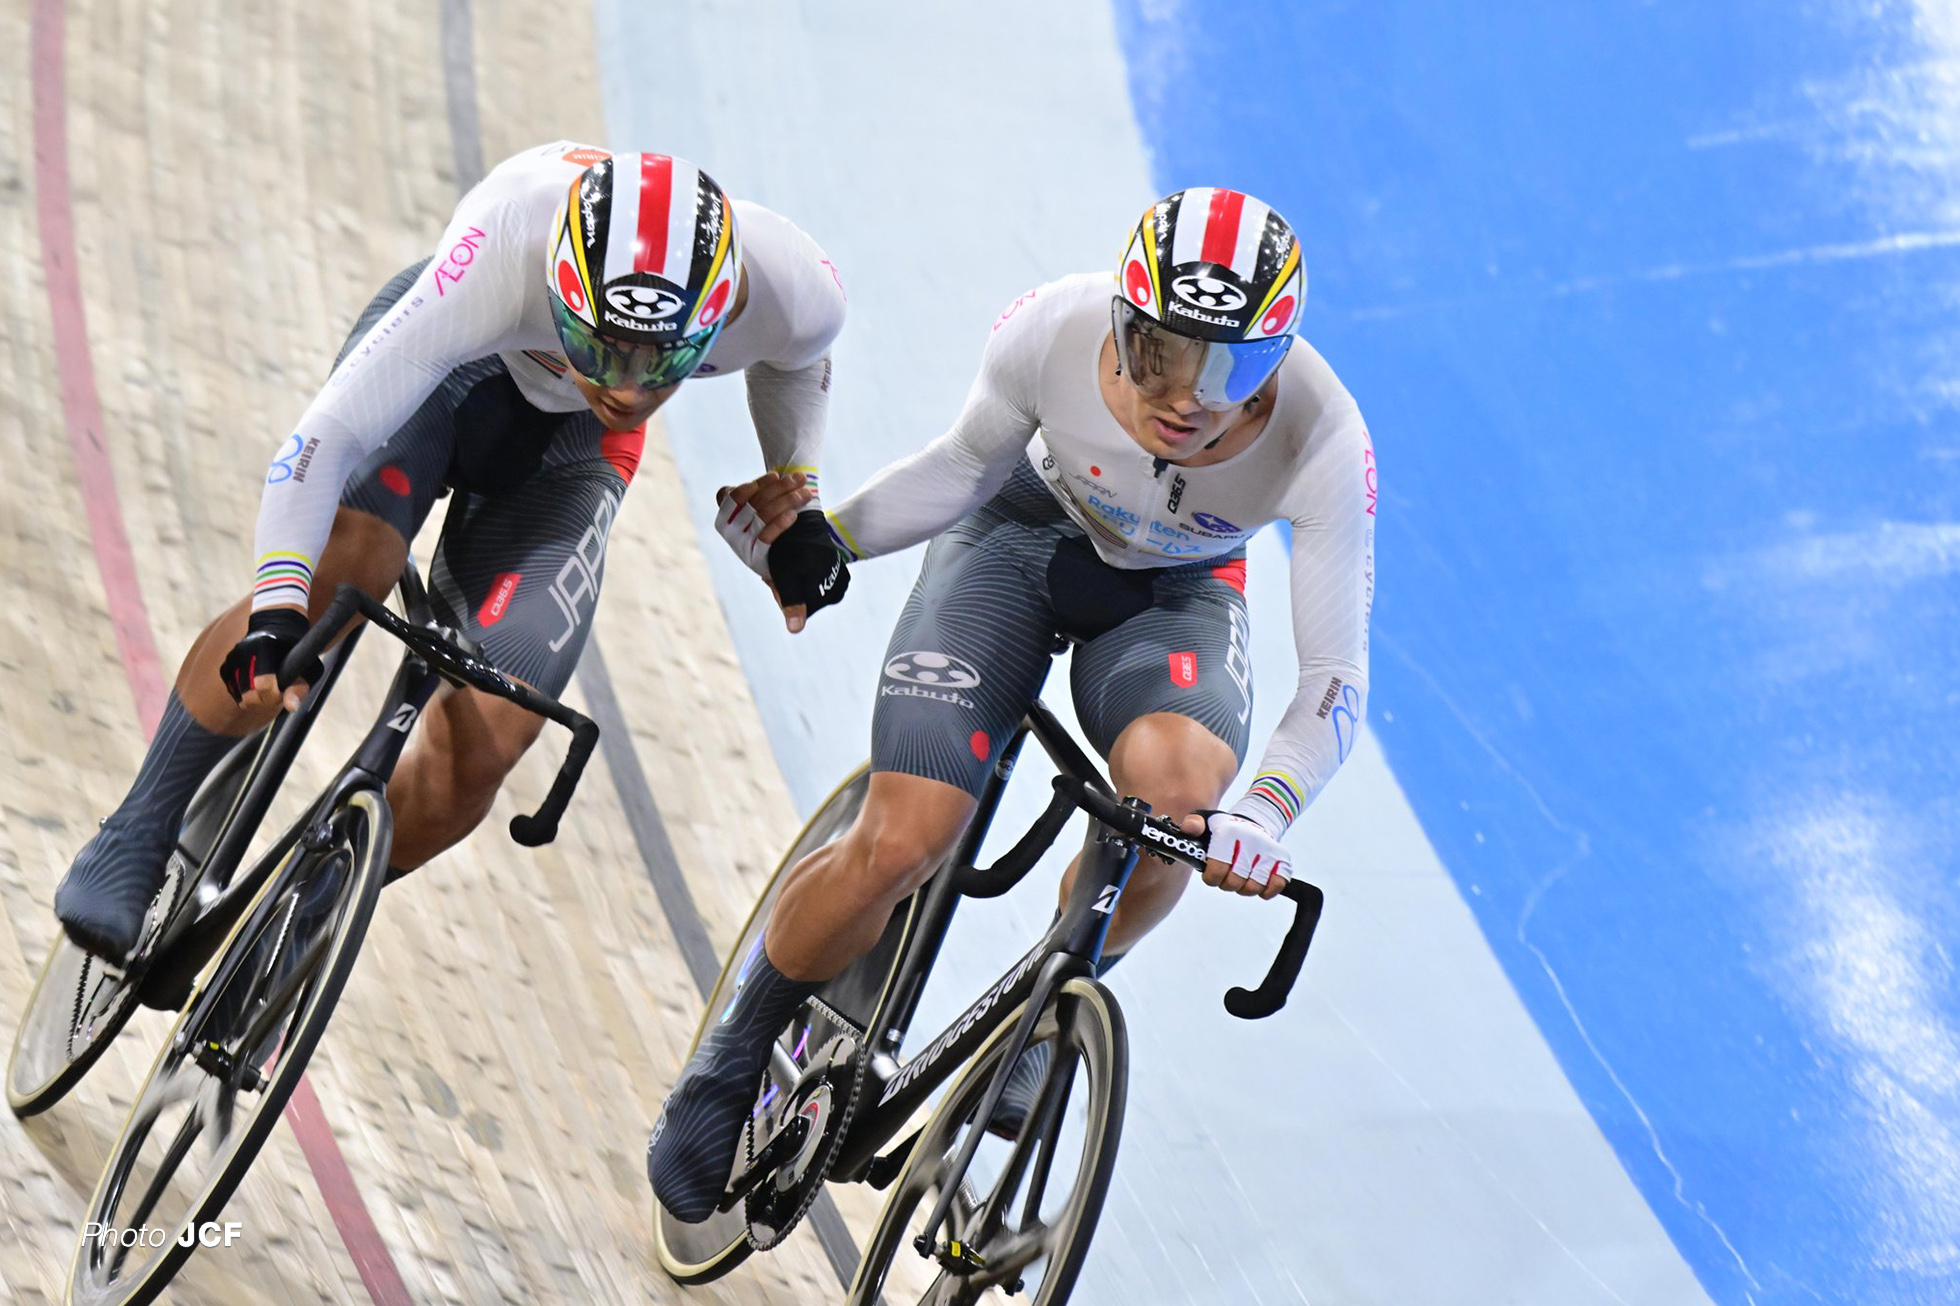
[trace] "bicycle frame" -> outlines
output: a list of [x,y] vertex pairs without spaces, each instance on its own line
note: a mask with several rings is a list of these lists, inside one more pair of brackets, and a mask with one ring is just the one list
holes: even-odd
[[[322,819],[354,794],[365,789],[384,795],[413,725],[444,678],[411,648],[405,655],[374,724],[343,768],[249,873],[253,879],[275,875],[310,846],[325,844]],[[221,996],[249,955],[246,951],[234,949],[221,958],[211,981],[203,987],[201,1001],[207,1005]],[[186,1027],[194,1029],[204,1013],[194,1011]]]
[[[916,929],[909,918],[893,925],[910,933],[906,948],[885,988],[886,995],[870,1025],[872,1050],[860,1095],[877,1094],[854,1115],[830,1173],[836,1181],[863,1179],[881,1148],[903,1128],[916,1110],[1008,1020],[1020,1019],[1007,1065],[1025,1044],[1049,998],[1066,979],[1093,974],[1116,902],[1135,867],[1139,849],[1092,819],[1071,897],[1060,917],[1040,940],[939,1034],[903,1064],[895,1059],[961,898],[969,894],[975,861],[1026,737],[1033,733],[1063,775],[1110,794],[1107,782],[1048,709],[1036,701],[990,775],[973,818],[952,860],[914,898],[907,910],[920,916]],[[1059,831],[1057,820],[1035,847],[1032,837],[1021,841],[1002,861],[1017,863],[985,896],[1003,892],[1028,872]],[[989,1115],[1001,1085],[996,1083],[981,1108]],[[1044,832],[1040,821],[1030,836]]]
[[[240,863],[278,793],[292,764],[364,630],[358,627],[322,659],[326,672],[294,712],[282,716],[267,730],[247,780],[220,824],[217,836],[198,862],[194,898],[180,907],[155,946],[152,961],[141,982],[139,998],[148,1004],[173,1009],[181,1003],[171,997],[186,992],[281,861],[278,856],[264,856],[240,873]],[[401,583],[405,607],[427,606],[411,564]],[[307,818],[303,817],[275,843],[275,851],[288,849]]]
[[[597,738],[597,727],[583,716],[509,678],[491,664],[450,642],[435,622],[426,591],[411,560],[397,585],[405,616],[400,617],[354,587],[343,583],[325,614],[289,656],[279,679],[282,689],[294,680],[293,671],[319,656],[327,670],[290,720],[270,733],[252,775],[229,814],[204,864],[218,868],[219,883],[198,882],[198,898],[213,905],[172,928],[158,946],[156,963],[144,979],[144,994],[185,990],[247,911],[264,883],[276,874],[324,814],[359,789],[385,793],[412,726],[445,679],[497,695],[573,730],[573,740],[553,787],[537,814],[512,819],[511,835],[527,847],[549,842]],[[269,808],[324,699],[364,628],[356,627],[329,653],[322,650],[359,613],[405,644],[404,656],[376,721],[341,772],[234,886],[232,870]]]

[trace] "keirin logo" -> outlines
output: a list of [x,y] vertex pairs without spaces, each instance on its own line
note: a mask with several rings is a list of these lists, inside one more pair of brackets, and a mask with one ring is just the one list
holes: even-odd
[[1238,288],[1218,278],[1201,274],[1188,274],[1173,280],[1172,289],[1177,298],[1195,307],[1216,312],[1231,312],[1244,306],[1248,297]]
[[884,676],[896,680],[948,689],[965,689],[977,686],[982,681],[978,671],[965,661],[942,653],[915,651],[900,654],[889,660],[884,669]]

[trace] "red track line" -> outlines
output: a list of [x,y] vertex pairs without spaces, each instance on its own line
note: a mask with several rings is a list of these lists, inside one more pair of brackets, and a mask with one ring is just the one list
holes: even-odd
[[[36,202],[42,262],[49,301],[63,413],[120,656],[144,734],[152,735],[166,699],[165,683],[122,518],[88,343],[73,236],[65,115],[65,14],[62,0],[35,0],[30,33]],[[346,1164],[309,1081],[302,1078],[285,1112],[341,1237],[372,1300],[380,1306],[407,1306],[412,1300]]]
[[164,683],[120,510],[87,339],[73,238],[65,123],[64,16],[61,3],[36,0],[32,34],[32,89],[37,212],[42,260],[50,304],[62,407],[120,656],[145,735],[152,733],[165,701]]

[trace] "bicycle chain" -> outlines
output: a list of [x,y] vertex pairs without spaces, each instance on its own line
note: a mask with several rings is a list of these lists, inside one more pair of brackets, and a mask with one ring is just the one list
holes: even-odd
[[67,1054],[71,1062],[74,1058],[76,1041],[80,1032],[82,1015],[88,986],[87,981],[90,968],[97,960],[92,954],[84,952],[83,959],[76,988],[74,1005],[70,1020],[67,1041]]

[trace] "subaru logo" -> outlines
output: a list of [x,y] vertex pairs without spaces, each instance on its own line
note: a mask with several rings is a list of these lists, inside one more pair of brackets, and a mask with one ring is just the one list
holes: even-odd
[[682,311],[685,306],[680,296],[664,288],[641,285],[612,286],[606,290],[605,297],[609,306],[619,314],[647,323],[663,321]]
[[1240,534],[1240,528],[1223,518],[1207,512],[1194,512],[1191,517],[1195,525],[1204,531],[1217,534]]
[[1174,280],[1171,287],[1178,299],[1195,307],[1216,312],[1230,312],[1245,306],[1248,297],[1237,287],[1216,277],[1202,274],[1187,274]]

